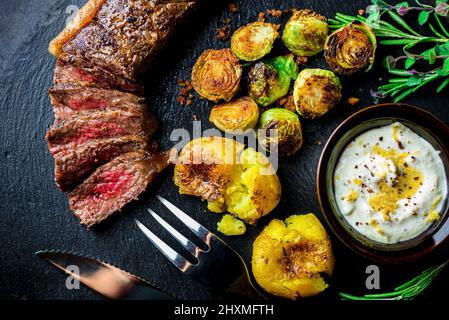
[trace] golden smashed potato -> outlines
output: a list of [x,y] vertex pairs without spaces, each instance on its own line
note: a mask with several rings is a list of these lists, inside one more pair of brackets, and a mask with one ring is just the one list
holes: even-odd
[[246,226],[243,221],[240,220],[230,214],[225,214],[217,225],[217,230],[225,235],[229,236],[233,236],[242,235],[246,232]]
[[228,212],[248,223],[255,224],[258,219],[272,211],[280,201],[281,193],[281,187],[279,179],[274,169],[268,159],[260,153],[251,148],[244,149],[244,145],[230,139],[219,137],[206,137],[193,140],[181,151],[174,171],[174,182],[179,188],[179,193],[197,196],[208,201],[208,210],[219,213]]
[[256,239],[253,244],[252,269],[255,278],[259,285],[271,294],[295,300],[304,297],[309,297],[319,294],[329,286],[322,277],[322,273],[331,276],[334,266],[334,258],[329,237],[317,217],[313,213],[303,215],[292,215],[284,221],[275,219],[270,222]]

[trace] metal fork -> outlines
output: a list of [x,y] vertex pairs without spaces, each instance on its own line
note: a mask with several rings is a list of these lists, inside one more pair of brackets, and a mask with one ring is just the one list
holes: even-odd
[[136,219],[136,224],[153,245],[154,245],[181,271],[200,283],[207,288],[212,291],[223,293],[232,293],[241,295],[256,300],[263,300],[268,299],[256,289],[251,281],[247,267],[241,256],[230,247],[221,239],[164,198],[156,196],[162,203],[167,208],[199,238],[207,245],[208,249],[203,250],[190,241],[152,210],[148,208],[148,211],[162,227],[163,227],[192,255],[197,259],[197,263],[191,263],[168,245]]

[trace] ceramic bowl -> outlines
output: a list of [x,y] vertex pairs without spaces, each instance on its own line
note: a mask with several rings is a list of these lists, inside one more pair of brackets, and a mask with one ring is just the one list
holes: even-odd
[[426,231],[414,238],[395,244],[387,244],[369,239],[351,227],[340,211],[335,201],[333,180],[335,168],[341,154],[349,143],[365,131],[378,127],[389,125],[397,121],[401,122],[426,140],[439,152],[444,164],[447,179],[449,179],[449,128],[432,114],[419,108],[410,105],[390,103],[368,107],[357,112],[345,120],[336,128],[327,142],[322,152],[317,171],[317,193],[319,202],[324,215],[329,225],[337,237],[350,248],[363,256],[382,263],[396,263],[409,262],[425,256],[449,240],[449,202],[447,198],[443,199],[445,203],[438,222],[432,224]]

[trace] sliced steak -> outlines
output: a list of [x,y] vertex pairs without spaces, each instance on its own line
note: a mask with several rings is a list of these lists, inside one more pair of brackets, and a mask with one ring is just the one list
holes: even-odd
[[98,88],[113,89],[120,90],[126,92],[134,93],[139,95],[143,95],[144,89],[142,86],[137,84],[133,81],[128,80],[95,66],[91,66],[85,62],[84,67],[78,67],[58,59],[54,74],[53,81],[55,85],[62,84],[64,85],[69,84],[75,86],[89,86]]
[[64,148],[54,155],[55,167],[55,181],[59,188],[63,191],[69,190],[77,185],[94,171],[95,169],[122,154],[133,151],[148,151],[148,143],[144,138],[132,136],[124,136],[119,138],[114,138],[94,140],[88,142],[74,148]]
[[137,152],[132,152],[121,155],[110,162],[97,169],[90,177],[68,194],[71,209],[84,225],[90,227],[102,221],[131,201],[137,199],[140,194],[144,192],[148,184],[152,181],[156,174],[163,170],[168,164],[168,159],[167,155],[156,155],[150,156],[146,154]]
[[49,93],[51,102],[56,119],[68,119],[80,113],[91,110],[121,110],[129,112],[144,112],[148,107],[144,104],[145,99],[136,95],[115,90],[92,87],[88,87],[68,85],[55,85],[49,89]]
[[146,116],[141,112],[110,111],[106,110],[84,113],[79,115],[68,120],[56,120],[54,124],[49,129],[46,136],[50,152],[54,155],[63,149],[74,148],[89,141],[97,139],[118,137],[128,135],[138,136],[144,139],[148,139],[154,131],[156,126],[156,122],[154,117]]
[[136,0],[132,1],[124,0],[107,0],[100,8],[93,19],[64,44],[59,58],[67,63],[86,69],[96,67],[106,70],[111,73],[130,80],[135,80],[147,70],[148,63],[163,46],[174,30],[176,26],[193,7],[197,0],[188,1],[182,0],[163,1],[159,0]]

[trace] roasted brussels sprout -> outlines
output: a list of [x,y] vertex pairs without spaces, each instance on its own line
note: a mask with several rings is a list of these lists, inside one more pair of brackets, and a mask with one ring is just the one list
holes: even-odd
[[[263,130],[263,134],[258,133],[259,144],[269,151],[270,151],[270,144],[277,144],[278,155],[288,156],[297,152],[301,147],[303,142],[302,135],[302,127],[298,115],[284,108],[272,108],[262,113],[259,122],[258,128]],[[270,136],[271,130],[277,130],[275,137]]]
[[336,73],[344,75],[350,75],[360,71],[369,71],[372,67],[374,63],[377,44],[376,37],[373,31],[365,24],[358,22],[352,22],[346,26],[342,27],[331,34],[328,38],[325,45],[325,52],[324,52],[326,61],[332,70]]
[[179,193],[199,196],[208,202],[208,210],[219,213],[229,212],[246,222],[253,224],[261,217],[272,211],[280,201],[281,191],[281,185],[274,169],[267,158],[251,148],[245,149],[243,145],[231,139],[216,137],[206,137],[191,141],[180,153],[174,174],[174,182],[179,188]]
[[260,106],[267,106],[271,104],[288,93],[292,79],[296,79],[298,70],[294,59],[292,55],[285,56],[281,56],[258,62],[251,67],[248,73],[248,89],[250,97]]
[[329,30],[326,18],[311,10],[307,9],[294,11],[292,16],[286,25],[282,37],[283,42],[287,48],[298,56],[304,56],[308,57],[316,55],[323,50],[328,33]]
[[222,99],[229,102],[238,90],[242,73],[242,68],[237,58],[230,49],[222,49],[220,50],[206,50],[199,58],[195,64],[192,71],[192,83],[195,90],[198,94],[207,99],[216,102]]
[[284,221],[275,219],[270,222],[256,239],[253,244],[252,269],[254,276],[259,285],[268,292],[274,295],[296,300],[303,297],[310,297],[318,294],[325,290],[328,286],[322,276],[325,274],[331,277],[334,266],[334,259],[330,239],[321,223],[314,214],[310,213],[305,215],[292,215]]
[[255,61],[260,59],[271,51],[274,42],[278,36],[278,32],[273,24],[261,22],[255,22],[239,28],[234,33],[231,40],[231,49],[238,58],[245,61]]
[[218,128],[223,131],[236,134],[238,133],[242,133],[246,130],[255,128],[259,117],[259,109],[256,103],[249,97],[241,97],[241,98],[213,107],[209,120]]
[[243,221],[240,220],[234,217],[233,215],[229,214],[225,214],[217,225],[217,230],[225,235],[230,236],[243,235],[246,231],[246,227]]
[[332,71],[317,69],[304,69],[299,75],[294,85],[293,97],[297,112],[304,117],[312,119],[323,115],[338,104],[342,95],[341,91],[342,89],[339,78]]

